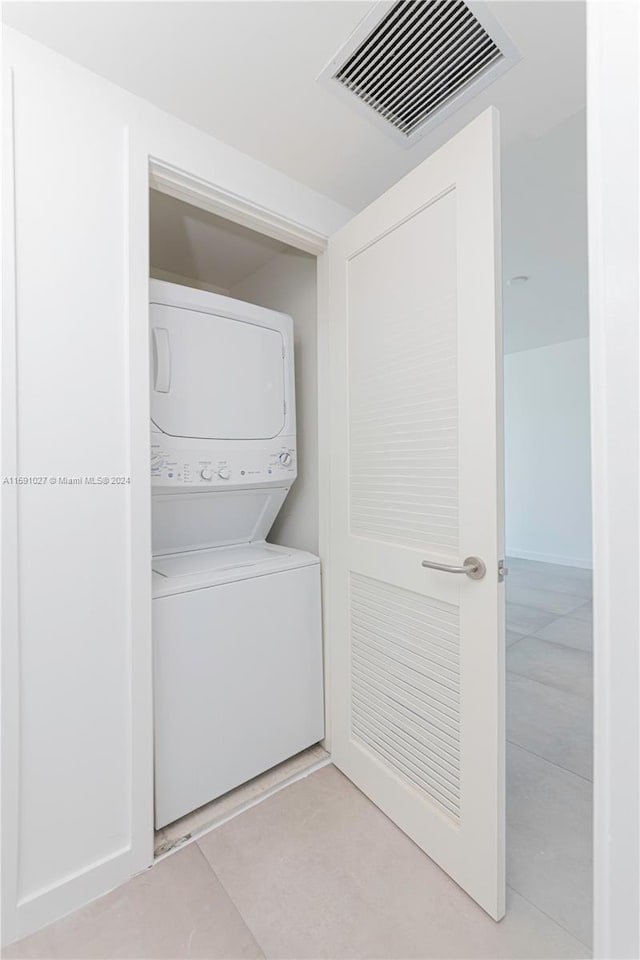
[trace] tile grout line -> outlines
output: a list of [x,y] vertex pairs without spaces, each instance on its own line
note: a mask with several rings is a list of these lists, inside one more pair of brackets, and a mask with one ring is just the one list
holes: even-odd
[[542,761],[551,765],[558,769],[582,780],[591,785],[593,791],[593,782],[592,778],[585,777],[575,771],[570,769],[543,756],[513,740],[508,737],[507,738],[506,742],[531,755]]
[[[521,641],[530,638],[526,635],[520,635],[518,639],[511,642],[512,643],[507,643],[506,647],[507,651],[520,644]],[[505,672],[509,672],[508,670]]]
[[[561,692],[561,693],[576,697],[580,700],[589,703],[593,703],[593,696],[584,696],[573,691],[560,687],[548,682],[536,679],[526,674],[520,673],[512,669],[507,669],[505,673],[528,680],[552,690]],[[516,644],[511,645],[515,646]]]
[[554,618],[571,617],[576,613],[592,603],[592,599],[587,599],[580,605],[564,612],[548,609],[539,605],[525,604],[521,603],[516,600],[511,599],[507,591],[505,603],[523,608],[528,611],[533,611],[540,613],[547,614]]
[[[525,604],[521,604],[516,601],[512,601],[507,598],[506,603],[525,608],[527,610],[541,614],[545,614],[552,617],[551,623],[555,621],[555,620],[567,618],[572,619],[580,619],[571,616],[584,606],[585,606],[592,602],[588,601],[582,605],[564,613],[553,611],[537,606],[530,606]],[[546,627],[541,627],[537,629],[543,629]],[[580,620],[580,622],[586,622],[581,620]],[[549,624],[544,625],[548,626]]]
[[[589,623],[589,621],[580,619],[571,615],[576,611],[572,611],[571,613],[563,614],[556,616],[554,620],[552,620],[550,624],[544,625],[546,626],[540,628],[531,635],[535,635],[542,630],[546,630],[549,626],[553,625],[556,621],[563,620],[570,620],[574,622],[585,624],[585,625]],[[553,640],[548,642],[554,642]]]
[[301,771],[267,791],[263,795],[248,802],[217,822],[208,826],[197,834],[192,836],[181,845],[168,851],[160,857],[156,858],[155,863],[194,842],[201,857],[203,857],[209,869],[219,883],[240,917],[262,954],[263,960],[267,960],[268,953],[245,916],[240,906],[228,889],[212,863],[206,855],[199,843],[200,839],[226,823],[278,793],[285,788],[292,785],[332,763],[330,754],[325,758],[320,759],[306,769]]
[[[508,621],[508,612],[505,621],[506,629],[523,637],[537,637],[540,639],[546,639],[538,636],[540,632],[547,629],[559,621],[567,619],[577,623],[588,624],[588,621],[572,617],[568,614],[554,615],[553,619],[548,623],[533,630],[522,631]],[[533,610],[537,610],[537,608],[530,608]],[[538,611],[544,613],[549,611]],[[556,642],[554,641],[546,641],[549,642]]]
[[[507,625],[505,630],[518,634],[518,639],[506,644],[507,649],[516,646],[521,640],[528,639],[534,639],[553,646],[588,654],[593,658],[593,651],[574,646],[554,640],[550,640],[535,633],[520,634],[519,631],[515,630]],[[581,623],[585,623],[585,621],[575,621]],[[569,619],[564,617],[559,618],[560,619]]]
[[[580,647],[573,646],[566,643],[562,643],[558,641],[550,640],[536,634],[526,637],[528,639],[535,639],[553,646],[588,654],[593,659],[593,650],[586,650]],[[582,622],[581,620],[576,622]]]
[[237,903],[225,885],[210,861],[196,840],[195,845],[199,855],[204,861],[210,871],[220,885],[244,925],[250,934],[261,953],[263,960],[266,960],[267,954],[263,946],[258,939],[254,931],[248,922]]
[[587,960],[593,956],[593,949],[572,931],[543,909],[509,882],[505,885],[532,906],[562,931],[569,934],[578,943],[585,948],[588,952]]

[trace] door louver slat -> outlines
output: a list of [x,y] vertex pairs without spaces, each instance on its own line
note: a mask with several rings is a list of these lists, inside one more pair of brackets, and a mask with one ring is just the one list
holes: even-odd
[[340,66],[331,70],[331,79],[372,109],[405,138],[409,138],[470,85],[509,59],[514,61],[513,51],[505,52],[463,0],[398,0]]
[[[393,585],[381,583],[359,574],[352,574],[350,594],[351,622],[351,735],[375,756],[421,792],[423,796],[457,823],[460,816],[461,785],[460,770],[460,719],[459,610],[451,604],[424,597]],[[440,655],[440,638],[432,633],[431,621],[434,614],[446,624],[450,633],[449,650],[456,659],[443,666]],[[411,636],[398,618],[398,609],[418,617],[418,632]]]

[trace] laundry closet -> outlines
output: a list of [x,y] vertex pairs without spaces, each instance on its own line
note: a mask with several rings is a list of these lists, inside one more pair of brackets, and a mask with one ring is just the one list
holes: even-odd
[[155,827],[160,830],[315,744],[324,737],[324,709],[317,479],[316,258],[163,193],[150,191],[150,361]]

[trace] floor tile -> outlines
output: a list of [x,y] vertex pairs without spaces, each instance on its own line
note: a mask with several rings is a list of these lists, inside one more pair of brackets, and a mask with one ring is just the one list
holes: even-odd
[[195,843],[177,852],[119,888],[66,918],[8,948],[2,955],[7,958],[39,958],[45,960],[112,958],[135,958],[139,960],[170,958],[257,958],[264,957],[251,933]]
[[525,637],[508,647],[506,658],[507,670],[587,699],[591,698],[593,683],[593,665],[591,653],[546,641],[538,636]]
[[586,779],[592,778],[593,753],[592,742],[592,709],[590,700],[522,676],[507,673],[507,736],[508,740]]
[[330,766],[298,782],[197,841],[269,958],[421,958],[478,957],[507,958],[584,957],[587,949],[514,891],[510,893],[506,918],[497,925],[335,768]]
[[540,589],[528,585],[507,582],[507,598],[509,602],[530,607],[560,615],[568,614],[585,605],[584,597],[571,594],[551,591],[547,589]]
[[592,624],[593,620],[593,604],[591,600],[571,613],[571,619],[578,619]]
[[512,630],[506,628],[506,645],[509,646],[513,643],[517,642],[518,640],[522,639],[523,635]]
[[592,571],[578,568],[528,561],[518,561],[508,558],[507,563],[510,573],[507,581],[517,585],[559,593],[567,593],[590,599],[592,595]]
[[592,923],[592,869],[591,865],[592,791],[590,783],[543,760],[514,745],[509,745],[507,753],[508,770],[507,823],[507,878],[510,885],[584,943],[590,943]]
[[508,601],[506,604],[506,625],[509,630],[525,635],[534,633],[542,628],[551,622],[556,618],[555,614],[527,606],[514,603]]
[[593,645],[593,629],[591,621],[581,618],[572,617],[558,618],[534,632],[536,636],[547,641],[586,652],[591,652]]

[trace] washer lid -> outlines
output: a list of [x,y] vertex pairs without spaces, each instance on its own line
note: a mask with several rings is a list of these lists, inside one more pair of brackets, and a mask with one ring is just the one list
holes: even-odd
[[272,546],[263,542],[251,544],[246,544],[223,547],[153,558],[153,571],[168,578],[192,576],[202,574],[209,574],[213,575],[239,568],[245,568],[248,575],[254,573],[250,568],[261,566],[277,565],[292,555],[292,551],[286,548]]
[[304,551],[261,542],[180,553],[153,558],[152,586],[154,600],[192,591],[268,575],[276,575],[290,570],[320,564],[317,557]]
[[150,303],[152,364],[151,418],[159,429],[170,436],[198,439],[239,440],[273,439],[281,433],[285,424],[284,340],[281,332],[266,325],[186,308]]

